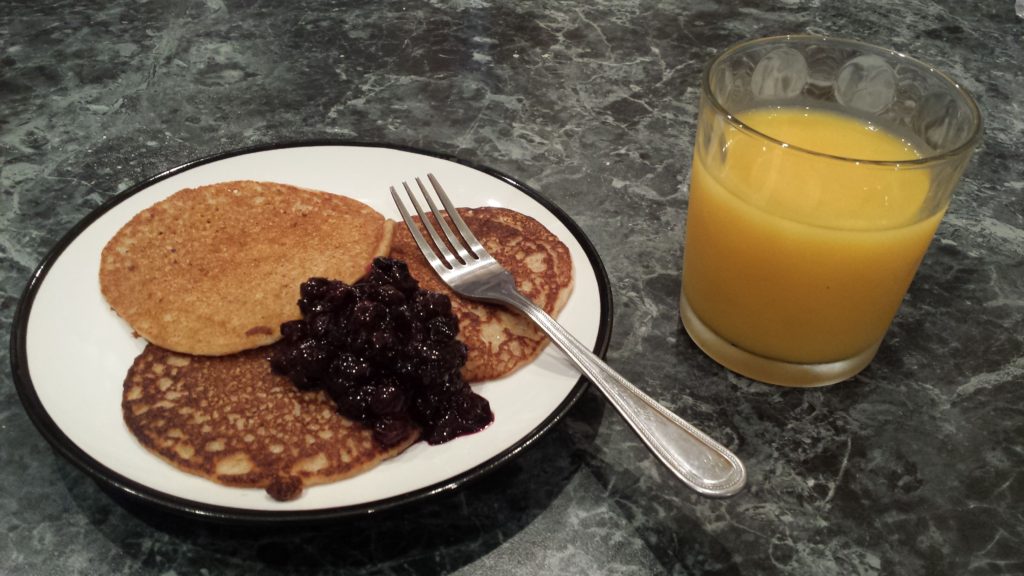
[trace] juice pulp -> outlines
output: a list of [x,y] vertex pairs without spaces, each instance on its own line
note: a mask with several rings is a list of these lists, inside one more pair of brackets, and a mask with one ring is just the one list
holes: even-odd
[[928,207],[929,174],[922,168],[860,163],[803,152],[799,147],[847,158],[894,161],[915,159],[919,154],[907,143],[860,120],[825,111],[783,108],[754,110],[738,116],[743,123],[791,146],[784,146],[723,123],[704,150],[699,137],[692,170],[684,255],[683,294],[692,310],[706,326],[723,339],[752,354],[790,363],[811,364],[841,361],[878,345],[888,328],[943,215],[944,207]]

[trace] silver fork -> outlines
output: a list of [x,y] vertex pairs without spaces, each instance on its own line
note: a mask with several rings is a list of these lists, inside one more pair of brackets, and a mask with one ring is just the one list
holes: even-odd
[[[741,491],[746,481],[746,472],[740,460],[727,449],[693,426],[652,399],[612,369],[545,312],[517,290],[512,276],[484,248],[458,214],[441,185],[432,173],[428,177],[445,211],[440,211],[420,178],[415,178],[421,193],[447,240],[447,245],[428,218],[408,183],[402,182],[405,190],[431,240],[424,238],[393,185],[389,190],[417,245],[442,280],[457,293],[469,298],[505,305],[521,312],[534,321],[600,390],[650,449],[677,477],[699,493],[710,496],[729,496]],[[444,217],[446,212],[457,231],[453,231]]]

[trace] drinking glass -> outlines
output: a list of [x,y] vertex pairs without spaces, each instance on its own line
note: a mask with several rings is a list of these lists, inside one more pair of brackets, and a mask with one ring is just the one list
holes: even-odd
[[851,40],[806,36],[784,36],[742,42],[725,50],[711,62],[704,76],[692,166],[684,248],[680,314],[687,333],[702,350],[725,367],[755,380],[785,386],[824,386],[850,378],[870,363],[903,299],[980,136],[982,122],[977,105],[966,91],[934,68],[898,52]]

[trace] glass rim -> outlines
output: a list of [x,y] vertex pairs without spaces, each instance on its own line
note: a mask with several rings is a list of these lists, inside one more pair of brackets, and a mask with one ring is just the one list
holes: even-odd
[[[952,158],[969,154],[978,143],[982,134],[983,120],[980,110],[973,96],[964,88],[945,73],[926,63],[902,52],[861,41],[839,37],[804,34],[791,34],[765,37],[740,41],[730,45],[713,57],[704,70],[701,91],[715,109],[725,116],[729,123],[742,130],[760,137],[778,146],[811,155],[829,159],[871,165],[892,167],[919,166],[937,163]],[[927,71],[949,85],[966,103],[973,121],[973,129],[969,136],[959,145],[949,150],[906,160],[887,160],[867,159],[831,154],[792,144],[771,136],[743,122],[724,106],[712,92],[710,87],[712,70],[725,58],[753,45],[800,41],[845,44],[856,46],[877,53],[883,53],[900,58]]]

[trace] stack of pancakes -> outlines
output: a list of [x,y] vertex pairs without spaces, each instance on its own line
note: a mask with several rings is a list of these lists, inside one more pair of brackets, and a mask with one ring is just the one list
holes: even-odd
[[[432,271],[404,226],[398,226],[364,204],[347,197],[275,183],[238,181],[182,190],[135,216],[103,249],[100,270],[101,289],[111,306],[148,344],[126,376],[122,406],[126,425],[145,447],[178,468],[226,485],[264,488],[277,500],[297,497],[304,487],[353,476],[404,450],[419,438],[415,431],[395,448],[383,450],[364,427],[337,414],[331,401],[321,391],[300,391],[284,378],[271,373],[266,357],[279,336],[280,323],[299,318],[298,285],[314,275],[353,283],[366,273],[374,257],[387,255],[404,260],[423,288],[449,294],[469,355],[463,376],[470,382],[500,378],[532,360],[547,342],[543,335],[528,319],[497,306],[467,300],[453,294]],[[502,208],[459,209],[463,217],[492,254],[513,273],[522,292],[554,315],[565,304],[572,286],[572,264],[567,248],[549,231],[530,217]]]

